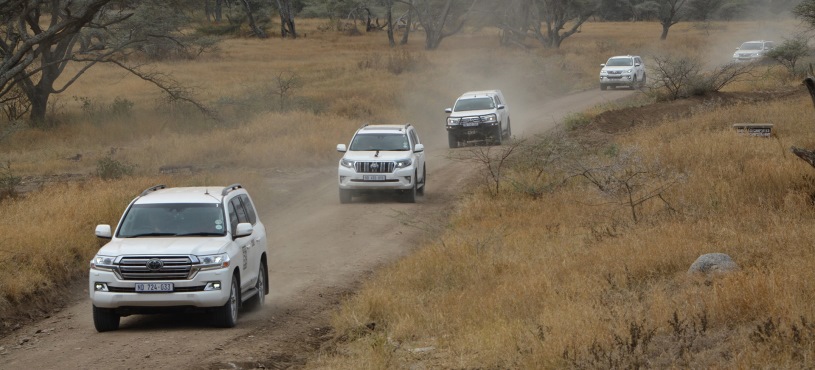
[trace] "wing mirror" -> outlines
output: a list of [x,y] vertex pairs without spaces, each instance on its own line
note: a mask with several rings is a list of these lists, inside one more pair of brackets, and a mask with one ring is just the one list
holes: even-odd
[[95,235],[100,238],[110,239],[112,236],[111,226],[107,224],[99,224],[98,226],[97,224],[95,231]]
[[445,113],[452,113],[452,108],[445,108]]
[[347,148],[345,144],[338,144],[336,148],[337,151],[341,153],[343,153],[347,151]]
[[424,150],[424,145],[422,144],[416,144],[414,148],[414,152],[418,153],[419,152],[423,152]]

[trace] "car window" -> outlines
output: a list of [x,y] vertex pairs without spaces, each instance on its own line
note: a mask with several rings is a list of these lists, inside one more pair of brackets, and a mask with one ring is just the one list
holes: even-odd
[[224,213],[219,204],[201,203],[162,203],[158,204],[134,204],[128,211],[122,221],[118,236],[124,238],[146,236],[180,236],[221,235],[225,234],[224,225]]
[[747,43],[743,43],[740,48],[742,50],[762,50],[763,47],[761,42],[747,42]]
[[495,105],[493,99],[489,97],[485,97],[481,98],[474,98],[460,99],[457,101],[453,110],[456,111],[464,111],[481,110],[494,109]]
[[251,201],[246,193],[239,196],[244,207],[248,218],[248,222],[255,225],[257,219],[256,214]]
[[633,65],[632,58],[610,58],[606,64],[608,66],[631,66]]
[[397,133],[393,134],[357,134],[352,141],[348,150],[355,151],[400,151],[409,150],[410,146],[406,135],[402,133]]

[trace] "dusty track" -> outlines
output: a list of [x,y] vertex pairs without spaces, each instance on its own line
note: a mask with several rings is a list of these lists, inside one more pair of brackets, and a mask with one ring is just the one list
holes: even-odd
[[[179,368],[282,368],[303,363],[305,359],[330,333],[328,322],[330,312],[343,296],[353,292],[360,282],[379,266],[392,262],[416,248],[427,236],[426,230],[415,225],[443,222],[449,210],[454,206],[459,190],[475,172],[468,164],[448,161],[446,135],[441,122],[417,127],[427,146],[428,184],[426,195],[415,204],[405,204],[389,197],[358,199],[352,204],[340,205],[335,181],[336,171],[334,165],[295,172],[269,174],[267,189],[248,189],[252,192],[271,191],[273,203],[257,205],[269,233],[271,294],[267,299],[268,305],[258,312],[243,313],[236,328],[226,330],[209,327],[205,315],[172,315],[134,316],[123,318],[120,331],[97,334],[93,327],[90,304],[85,290],[76,292],[81,299],[46,319],[20,328],[0,341],[0,369],[69,369],[110,368],[134,369]],[[529,106],[512,105],[512,135],[522,136],[545,131],[566,114],[630,95],[631,91],[606,91],[592,90]]]

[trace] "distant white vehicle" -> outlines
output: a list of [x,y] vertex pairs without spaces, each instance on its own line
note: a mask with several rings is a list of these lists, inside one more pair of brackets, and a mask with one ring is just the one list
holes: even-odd
[[502,139],[511,137],[511,127],[510,110],[503,95],[500,90],[485,90],[483,91],[472,91],[462,94],[455,102],[453,108],[446,108],[445,112],[449,114],[446,125],[448,136],[449,148],[457,148],[461,142],[477,140],[489,140],[498,145],[502,144]]
[[426,187],[426,172],[424,147],[415,128],[411,124],[391,125],[366,125],[356,131],[349,145],[337,144],[337,151],[344,154],[338,164],[339,197],[341,203],[350,203],[353,196],[364,192],[393,191],[401,194],[405,202],[415,203],[417,195],[423,195]]
[[646,76],[645,65],[641,57],[629,55],[623,56],[614,56],[609,58],[607,62],[601,65],[601,69],[599,77],[600,89],[605,91],[608,87],[625,86],[632,88],[645,85],[646,81]]
[[743,42],[736,50],[732,57],[733,62],[750,62],[762,59],[768,51],[772,50],[775,46],[773,41],[759,40],[754,41]]

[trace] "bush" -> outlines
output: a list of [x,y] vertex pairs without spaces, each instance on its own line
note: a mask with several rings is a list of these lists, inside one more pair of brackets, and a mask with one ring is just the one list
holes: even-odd
[[132,175],[136,166],[127,162],[122,162],[107,156],[97,161],[97,174],[101,179],[106,180],[119,179],[123,177]]
[[807,39],[801,36],[796,37],[785,41],[782,44],[767,52],[766,56],[774,60],[782,65],[792,74],[796,74],[796,63],[802,58],[810,54],[810,51],[807,43]]
[[21,177],[13,175],[10,165],[10,160],[4,165],[0,165],[0,200],[7,198],[17,197],[16,187],[21,183]]
[[677,56],[665,55],[653,57],[655,67],[649,79],[652,94],[659,100],[672,100],[719,91],[727,85],[750,75],[755,68],[756,63],[729,63],[715,68],[707,73],[702,71],[702,62],[693,57],[683,55]]

